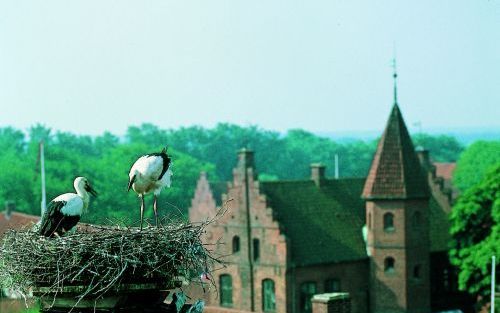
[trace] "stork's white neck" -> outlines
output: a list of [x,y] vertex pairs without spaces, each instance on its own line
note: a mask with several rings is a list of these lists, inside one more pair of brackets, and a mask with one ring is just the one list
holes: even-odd
[[82,198],[84,205],[83,209],[86,210],[88,206],[90,197],[89,196],[88,192],[82,186],[78,185],[76,185],[75,187],[74,185],[77,194]]

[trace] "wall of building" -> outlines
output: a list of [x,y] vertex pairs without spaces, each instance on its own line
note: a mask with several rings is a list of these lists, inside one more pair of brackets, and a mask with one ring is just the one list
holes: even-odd
[[[240,310],[261,312],[263,307],[262,298],[262,282],[266,279],[272,279],[275,285],[276,313],[286,312],[286,273],[287,249],[285,237],[281,235],[278,223],[273,220],[271,209],[267,207],[266,198],[259,193],[259,184],[254,178],[253,168],[247,164],[241,162],[245,155],[240,156],[240,166],[233,171],[233,181],[228,184],[227,194],[223,195],[223,200],[227,200],[227,212],[214,223],[208,227],[204,240],[208,242],[216,242],[214,254],[223,256],[227,266],[214,274],[213,280],[217,286],[221,275],[227,274],[232,276],[233,303],[231,307]],[[217,209],[206,175],[201,174],[190,211],[190,221],[204,220],[209,216],[214,216]],[[208,305],[220,305],[220,293],[205,296]],[[233,240],[237,236],[239,240],[239,251],[233,251]],[[254,240],[259,240],[258,258],[255,257]]]
[[[220,274],[231,274],[233,285],[233,300],[232,309],[262,312],[262,280],[271,279],[275,282],[276,312],[300,313],[300,285],[304,282],[315,281],[317,285],[317,293],[325,292],[325,279],[338,278],[341,283],[341,291],[348,292],[352,298],[352,312],[413,312],[430,311],[430,296],[429,221],[430,217],[427,200],[388,200],[366,201],[367,242],[370,259],[362,262],[349,262],[337,264],[295,268],[289,262],[286,238],[281,234],[279,225],[273,218],[273,211],[267,205],[265,196],[261,195],[251,161],[246,154],[239,154],[239,163],[233,172],[233,181],[228,184],[227,193],[222,196],[222,200],[228,200],[228,209],[225,215],[208,228],[204,238],[205,242],[217,243],[214,247],[216,254],[225,256],[228,266],[214,273],[213,282],[218,286]],[[216,214],[218,209],[206,176],[201,174],[190,211],[190,221],[204,220]],[[383,217],[386,212],[394,213],[394,229],[390,231],[384,230]],[[389,255],[395,259],[394,271],[389,273],[384,271],[384,261]],[[253,260],[253,239],[258,239],[260,243],[260,258]],[[221,303],[217,293],[211,292],[207,301],[209,305],[217,306]],[[240,250],[233,253],[232,240],[237,235],[240,241]],[[417,210],[420,214],[420,224],[415,227],[414,214]],[[415,265],[421,265],[418,279],[414,276]]]
[[[367,201],[366,205],[367,211],[367,220],[371,218],[371,224],[368,229],[367,240],[368,247],[371,258],[370,272],[371,290],[371,312],[426,312],[430,310],[430,270],[429,249],[430,245],[429,236],[429,216],[428,201],[424,199],[416,199],[414,200],[387,200]],[[384,216],[388,212],[394,216],[392,229],[384,229]],[[394,259],[394,269],[390,271],[385,271],[386,261],[390,256]],[[420,268],[418,278],[414,275],[417,264]],[[418,220],[414,219],[418,211],[419,215]]]
[[367,278],[369,277],[369,265],[368,260],[360,261],[304,267],[289,270],[289,279],[290,283],[289,294],[289,312],[294,313],[301,313],[300,302],[300,286],[306,282],[315,282],[317,287],[316,293],[320,294],[326,292],[325,287],[326,280],[331,279],[338,279],[340,282],[340,291],[349,293],[351,297],[351,311],[354,313],[368,313],[369,289],[369,283]]

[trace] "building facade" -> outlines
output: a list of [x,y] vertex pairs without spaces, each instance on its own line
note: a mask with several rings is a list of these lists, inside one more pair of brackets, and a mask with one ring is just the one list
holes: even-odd
[[427,151],[414,148],[397,103],[395,103],[376,152],[367,178],[329,179],[325,177],[325,167],[320,164],[311,164],[311,176],[304,180],[261,182],[257,178],[253,152],[245,149],[238,152],[238,164],[233,170],[233,180],[226,183],[211,183],[204,172],[200,176],[189,213],[190,221],[202,221],[215,216],[221,208],[227,208],[227,212],[208,227],[205,241],[215,243],[214,252],[225,257],[227,266],[216,271],[212,279],[219,292],[206,294],[206,301],[211,308],[217,307],[240,311],[310,313],[312,309],[311,299],[314,294],[339,291],[350,293],[351,299],[351,311],[356,313],[377,312],[432,312],[468,306],[467,300],[456,289],[456,276],[446,257],[448,237],[448,215],[451,207],[452,191],[436,173],[436,167],[431,161]]

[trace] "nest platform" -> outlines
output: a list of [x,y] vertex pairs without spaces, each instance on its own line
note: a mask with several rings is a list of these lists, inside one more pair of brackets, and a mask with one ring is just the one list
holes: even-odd
[[201,223],[172,222],[158,227],[147,227],[140,231],[136,228],[126,227],[85,226],[76,233],[62,237],[46,238],[29,229],[8,231],[4,236],[0,249],[0,287],[12,289],[25,294],[32,292],[41,299],[42,308],[61,307],[91,307],[95,309],[104,309],[123,306],[131,301],[142,301],[150,304],[163,301],[170,290],[199,279],[200,273],[210,273],[220,261],[213,256],[201,240],[201,236],[209,222]]

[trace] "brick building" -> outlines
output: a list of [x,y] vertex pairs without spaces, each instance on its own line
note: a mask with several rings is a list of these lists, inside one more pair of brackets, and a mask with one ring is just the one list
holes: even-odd
[[211,183],[203,172],[198,181],[190,213],[190,221],[201,221],[213,216],[225,201],[229,199],[229,211],[207,230],[206,241],[213,242],[219,240],[214,249],[219,255],[226,255],[227,267],[216,272],[213,278],[219,293],[208,296],[208,305],[246,311],[269,312],[308,313],[312,310],[311,298],[315,294],[340,291],[351,294],[351,312],[432,312],[456,308],[466,309],[470,300],[456,291],[456,273],[447,261],[448,219],[453,193],[448,177],[439,177],[436,173],[439,166],[432,164],[428,151],[414,148],[397,103],[395,103],[373,159],[367,179],[349,178],[331,179],[325,178],[325,167],[320,164],[311,164],[311,177],[303,180],[263,182],[258,181],[252,151],[244,149],[238,152],[238,164],[233,170],[233,181],[225,183]]

